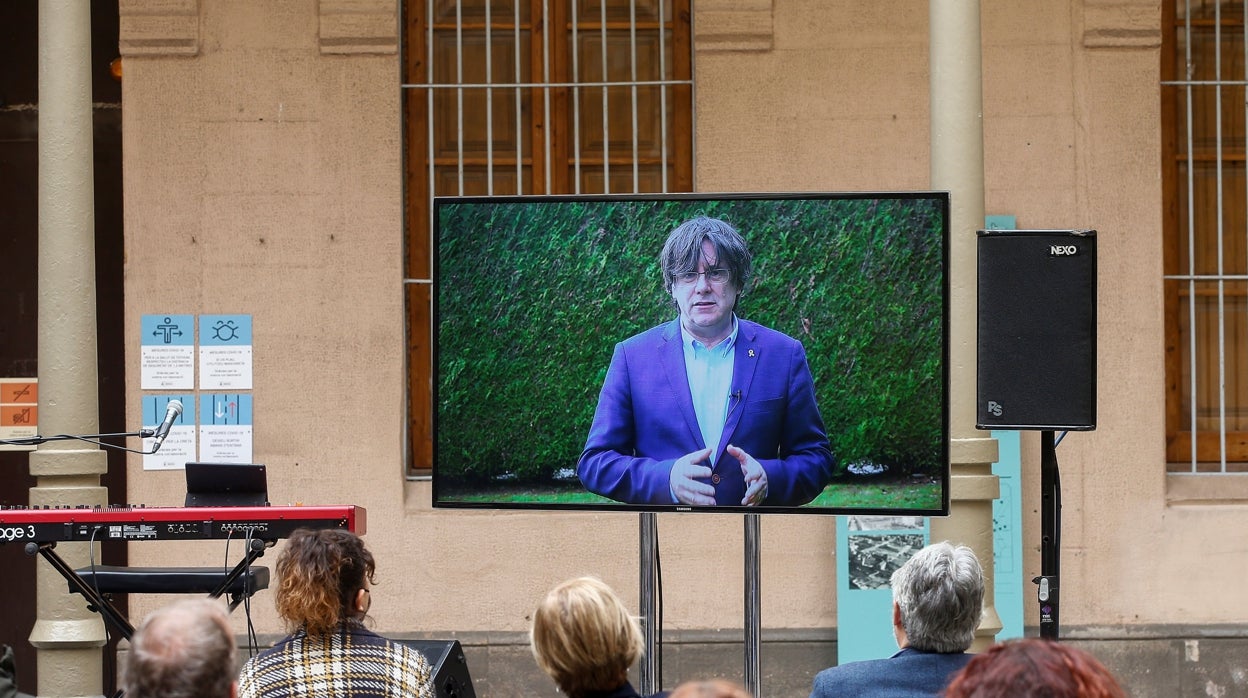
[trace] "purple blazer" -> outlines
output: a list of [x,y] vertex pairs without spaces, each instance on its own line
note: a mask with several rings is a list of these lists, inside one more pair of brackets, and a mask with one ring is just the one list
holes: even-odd
[[[705,447],[693,408],[685,366],[678,321],[671,321],[616,344],[585,447],[576,470],[587,490],[627,504],[674,504],[669,485],[669,473],[676,459]],[[712,476],[704,480],[715,486],[717,505],[740,506],[746,488],[739,461],[723,453],[729,443],[741,447],[759,461],[768,477],[768,494],[763,506],[804,505],[820,493],[831,478],[835,461],[828,444],[803,346],[796,339],[752,322],[738,319],[739,329],[735,346],[731,401]]]

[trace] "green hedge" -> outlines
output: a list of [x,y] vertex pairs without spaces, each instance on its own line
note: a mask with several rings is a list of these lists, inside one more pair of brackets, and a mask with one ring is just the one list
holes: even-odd
[[435,411],[436,468],[445,482],[473,483],[503,477],[518,482],[543,482],[567,475],[581,452],[615,342],[675,317],[673,299],[663,291],[657,255],[669,231],[692,216],[702,214],[724,219],[739,228],[754,253],[754,278],[738,305],[737,314],[800,339],[806,348],[829,437],[842,469],[851,462],[869,462],[887,466],[891,472],[937,474],[944,470],[941,419],[944,394],[942,340],[943,303],[941,201],[933,197],[908,198],[746,199],[634,201],[574,200],[467,200],[439,206],[436,285]]

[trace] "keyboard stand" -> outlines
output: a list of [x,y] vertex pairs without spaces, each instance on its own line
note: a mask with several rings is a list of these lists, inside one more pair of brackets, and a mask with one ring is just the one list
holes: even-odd
[[109,600],[108,595],[115,593],[207,593],[210,598],[218,598],[229,593],[229,607],[231,611],[257,591],[268,588],[269,568],[251,566],[275,542],[252,538],[246,555],[229,572],[217,567],[183,568],[97,566],[74,570],[55,551],[55,542],[27,544],[25,550],[30,555],[39,554],[67,580],[70,592],[82,594],[87,603],[88,609],[97,613],[122,637],[129,640],[134,632],[134,627]]

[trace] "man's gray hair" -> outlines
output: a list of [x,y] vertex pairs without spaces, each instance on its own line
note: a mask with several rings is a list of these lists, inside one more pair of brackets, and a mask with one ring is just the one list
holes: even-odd
[[126,698],[228,698],[237,674],[235,641],[221,604],[205,599],[192,599],[175,602],[149,614],[135,631],[125,662],[123,686]]
[[909,645],[921,651],[945,653],[964,651],[970,647],[981,619],[984,591],[984,578],[981,566],[974,552],[967,546],[954,546],[946,541],[926,546],[891,575],[893,597],[899,608],[903,627]]

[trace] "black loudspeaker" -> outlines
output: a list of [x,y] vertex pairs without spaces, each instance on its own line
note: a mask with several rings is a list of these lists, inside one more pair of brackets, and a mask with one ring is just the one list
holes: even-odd
[[977,239],[978,300],[977,371],[977,429],[1093,430],[1096,424],[1096,239],[1094,230],[980,230]]
[[461,645],[458,640],[400,640],[402,644],[418,651],[426,657],[433,669],[434,695],[438,698],[476,698],[475,693]]

